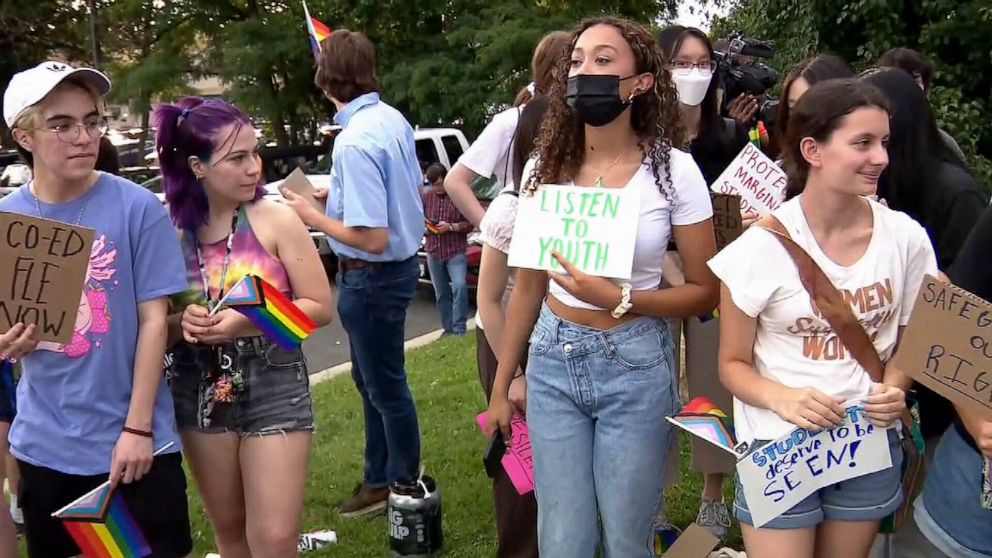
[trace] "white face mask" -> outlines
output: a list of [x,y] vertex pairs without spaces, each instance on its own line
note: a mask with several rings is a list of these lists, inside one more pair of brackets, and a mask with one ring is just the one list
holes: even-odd
[[697,106],[701,104],[705,96],[713,76],[713,73],[705,73],[698,68],[694,68],[687,72],[680,72],[673,75],[673,80],[676,86],[680,102],[687,106]]

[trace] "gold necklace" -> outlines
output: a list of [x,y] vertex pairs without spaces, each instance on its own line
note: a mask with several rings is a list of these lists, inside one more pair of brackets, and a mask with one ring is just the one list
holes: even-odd
[[603,182],[603,176],[611,169],[620,161],[624,154],[622,151],[603,171],[598,171],[597,170],[598,174],[594,182],[594,186],[598,188],[604,188],[605,186]]

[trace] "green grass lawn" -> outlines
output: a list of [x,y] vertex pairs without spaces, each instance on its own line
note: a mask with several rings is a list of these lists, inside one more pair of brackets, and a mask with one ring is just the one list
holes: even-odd
[[[489,558],[495,554],[495,535],[490,481],[486,476],[480,459],[487,443],[475,424],[475,416],[486,408],[476,368],[474,335],[463,338],[447,338],[408,353],[407,362],[411,385],[418,407],[423,443],[423,461],[427,473],[438,479],[442,491],[446,556],[453,558]],[[339,501],[347,497],[362,475],[364,438],[361,401],[349,375],[343,375],[314,388],[317,430],[308,488],[304,524],[306,530],[331,529],[338,533],[338,545],[307,556],[338,556],[352,558],[381,558],[387,553],[387,527],[384,515],[366,519],[347,519],[339,517],[334,510]],[[687,440],[683,439],[681,454],[682,481],[665,494],[670,521],[683,528],[696,518],[702,479],[689,471],[689,453]],[[190,504],[195,544],[194,557],[199,558],[214,550],[211,532],[195,487],[191,481]],[[735,525],[729,545],[741,549],[739,529]],[[729,479],[725,486],[728,502],[732,493]]]

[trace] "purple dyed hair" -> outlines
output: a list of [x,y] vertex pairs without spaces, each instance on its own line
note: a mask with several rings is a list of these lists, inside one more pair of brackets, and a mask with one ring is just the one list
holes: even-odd
[[[186,97],[175,104],[164,103],[156,107],[153,118],[157,128],[156,145],[162,176],[163,189],[172,219],[175,225],[184,230],[192,231],[208,222],[208,201],[205,193],[189,166],[188,157],[195,156],[206,162],[210,160],[215,150],[230,138],[220,136],[221,129],[231,124],[252,126],[250,117],[238,108],[222,100],[214,99],[205,100],[198,97]],[[260,181],[255,193],[255,200],[261,199],[266,192]]]

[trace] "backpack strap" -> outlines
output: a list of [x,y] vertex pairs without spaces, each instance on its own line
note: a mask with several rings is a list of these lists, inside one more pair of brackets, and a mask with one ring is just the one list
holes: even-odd
[[820,267],[804,249],[795,242],[782,223],[775,216],[768,215],[754,224],[772,233],[781,243],[795,263],[802,283],[819,310],[840,340],[859,364],[867,371],[874,382],[881,383],[884,376],[884,366],[878,353],[865,330],[845,300]]

